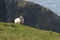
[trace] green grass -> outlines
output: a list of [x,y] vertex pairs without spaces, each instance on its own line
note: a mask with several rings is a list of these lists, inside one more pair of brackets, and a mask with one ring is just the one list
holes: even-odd
[[0,22],[0,40],[60,40],[60,34],[55,32],[47,31],[37,29],[23,25],[16,24],[10,23],[4,23]]

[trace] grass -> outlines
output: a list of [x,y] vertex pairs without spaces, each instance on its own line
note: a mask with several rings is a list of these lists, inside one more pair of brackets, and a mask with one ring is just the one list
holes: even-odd
[[41,30],[30,27],[23,25],[16,24],[10,23],[4,23],[0,22],[0,40],[60,40],[60,33],[53,32],[49,31]]

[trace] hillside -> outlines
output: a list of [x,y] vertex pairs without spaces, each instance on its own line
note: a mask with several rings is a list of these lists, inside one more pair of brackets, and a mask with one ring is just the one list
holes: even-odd
[[60,34],[55,32],[47,31],[36,29],[28,26],[16,24],[10,23],[1,23],[0,21],[0,40],[60,40]]
[[44,30],[49,30],[57,32],[60,32],[60,16],[59,16],[54,12],[50,10],[50,9],[38,4],[32,2],[19,0],[0,0],[0,7],[1,5],[0,10],[0,22],[9,22],[13,23],[15,18],[20,17],[18,16],[22,15],[24,19],[24,24],[29,26],[33,26],[32,27]]

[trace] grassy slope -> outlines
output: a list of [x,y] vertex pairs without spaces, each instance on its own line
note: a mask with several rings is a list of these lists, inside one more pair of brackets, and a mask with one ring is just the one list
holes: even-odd
[[0,40],[60,40],[60,34],[59,34],[55,32],[47,31],[35,29],[24,25],[14,24],[10,23],[12,24],[8,23],[0,23]]

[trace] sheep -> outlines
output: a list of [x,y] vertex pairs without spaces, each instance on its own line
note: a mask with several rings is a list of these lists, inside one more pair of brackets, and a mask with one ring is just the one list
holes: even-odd
[[14,18],[14,23],[17,24],[23,24],[24,22],[24,18],[21,16],[19,17],[15,19]]

